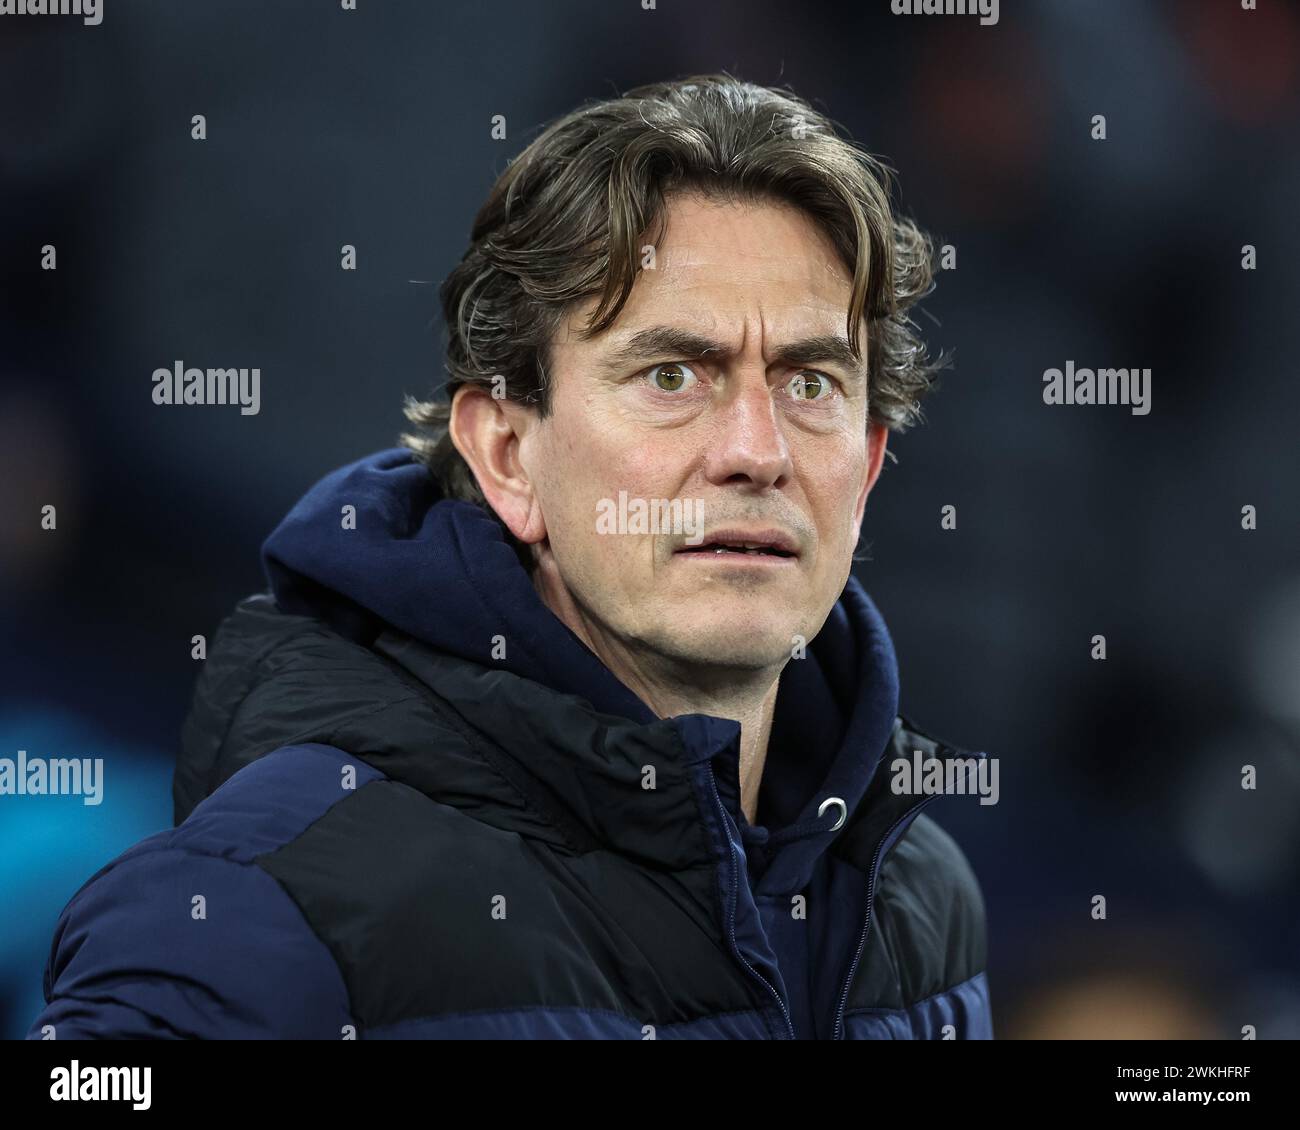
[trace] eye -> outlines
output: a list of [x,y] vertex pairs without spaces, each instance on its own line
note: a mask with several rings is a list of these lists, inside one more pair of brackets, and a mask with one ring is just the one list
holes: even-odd
[[824,400],[829,398],[834,391],[834,384],[831,377],[814,370],[802,370],[792,378],[787,387],[793,399]]
[[647,378],[650,384],[656,389],[670,393],[681,391],[699,379],[689,366],[679,363],[664,363],[655,366],[648,371]]

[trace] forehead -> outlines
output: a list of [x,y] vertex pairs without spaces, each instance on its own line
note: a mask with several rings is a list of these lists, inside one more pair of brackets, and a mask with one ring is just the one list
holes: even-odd
[[769,198],[745,201],[725,200],[688,193],[669,196],[664,209],[665,229],[656,252],[655,270],[671,275],[685,275],[730,264],[743,268],[777,267],[787,279],[812,283],[824,287],[848,289],[852,281],[829,236],[802,210],[789,203]]
[[[610,329],[591,341],[593,348],[611,342],[642,326],[672,318],[677,323],[707,330],[741,329],[747,323],[760,323],[764,331],[786,336],[843,331],[852,293],[852,277],[831,239],[808,214],[793,205],[775,200],[734,201],[686,193],[670,196],[665,203],[662,236],[654,247],[653,262],[639,271],[628,301]],[[572,327],[596,305],[594,298],[580,307],[568,324]],[[639,263],[645,263],[652,236],[647,232],[638,246]],[[573,330],[560,336],[573,340]]]

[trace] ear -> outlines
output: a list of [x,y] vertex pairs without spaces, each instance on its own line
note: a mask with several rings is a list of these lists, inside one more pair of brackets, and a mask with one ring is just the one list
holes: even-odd
[[884,423],[872,423],[868,426],[867,447],[867,458],[864,470],[863,483],[857,501],[854,519],[854,541],[859,537],[867,499],[879,476],[882,468],[887,445],[888,429]]
[[525,544],[541,542],[546,536],[545,524],[533,485],[520,458],[520,444],[538,421],[535,409],[493,397],[486,388],[463,384],[453,396],[448,429],[452,443],[470,468],[486,500],[516,538]]

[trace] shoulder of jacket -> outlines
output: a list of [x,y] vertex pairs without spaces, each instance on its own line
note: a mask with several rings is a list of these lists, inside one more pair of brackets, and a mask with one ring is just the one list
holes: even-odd
[[324,621],[279,610],[266,593],[244,598],[220,625],[201,670],[182,729],[182,740],[173,780],[174,821],[183,822],[199,802],[236,773],[284,746],[317,743],[348,749],[369,748],[366,741],[390,737],[398,749],[435,734],[440,742],[455,740],[456,732],[430,693],[394,663],[360,643],[340,634]]
[[982,758],[986,754],[967,749],[938,735],[928,728],[918,724],[907,716],[900,713],[895,717],[890,742],[891,751],[896,755],[906,755],[917,749],[927,756],[933,755],[945,757],[971,757]]
[[[978,880],[967,858],[953,837],[932,818],[921,812],[915,817],[885,860],[881,873],[882,886],[903,885],[917,897],[948,905],[983,927],[984,905]],[[983,759],[986,754],[965,749],[923,728],[901,713],[896,717],[888,757],[910,759],[918,750],[925,758],[936,757],[948,759]]]
[[184,822],[167,832],[167,846],[200,854],[208,854],[247,863],[296,839],[337,804],[344,802],[369,783],[386,779],[384,774],[366,762],[341,749],[319,742],[302,742],[283,745],[242,767],[196,806]]
[[968,859],[954,838],[932,818],[921,812],[915,817],[883,863],[881,873],[883,890],[885,873],[889,871],[894,882],[905,881],[909,888],[922,894],[931,894],[935,900],[954,901],[969,911],[983,912],[982,895],[978,879]]
[[336,1038],[350,1021],[347,989],[340,967],[287,891],[270,875],[246,859],[216,851],[211,843],[195,846],[171,828],[141,841],[99,870],[71,898],[59,916],[44,972],[45,1009],[30,1028],[34,1034],[50,1028],[63,1038]]
[[895,959],[902,999],[913,1002],[932,998],[979,978],[987,969],[987,933],[985,903],[976,876],[956,841],[933,820],[923,814],[916,817],[881,867],[874,906],[878,927]]

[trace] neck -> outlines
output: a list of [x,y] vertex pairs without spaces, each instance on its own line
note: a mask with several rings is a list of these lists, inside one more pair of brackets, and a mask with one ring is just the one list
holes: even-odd
[[537,570],[533,580],[544,603],[601,661],[626,686],[660,718],[697,713],[734,720],[740,724],[739,779],[742,811],[750,824],[756,823],[759,791],[764,770],[781,668],[736,669],[663,655],[604,631],[598,623],[586,616],[562,587],[558,591],[542,579],[542,569]]
[[593,647],[599,658],[662,719],[695,712],[735,720],[740,724],[740,746],[739,777],[742,810],[750,825],[756,824],[759,791],[765,764],[779,679],[773,679],[765,688],[734,687],[731,694],[716,686],[711,693],[702,693],[698,687],[676,680],[647,683],[635,669],[621,669],[614,657],[605,655]]

